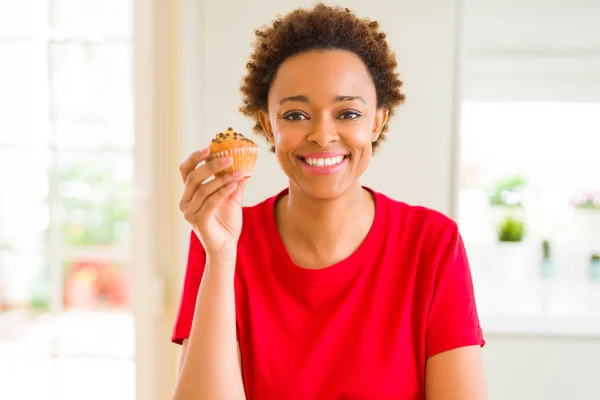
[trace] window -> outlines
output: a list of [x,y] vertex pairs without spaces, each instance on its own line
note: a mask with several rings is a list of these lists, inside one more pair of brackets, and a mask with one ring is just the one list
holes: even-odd
[[0,386],[0,398],[75,399],[134,399],[134,323],[131,305],[130,240],[133,168],[133,81],[132,2],[124,0],[97,1],[85,0],[12,1],[0,0],[0,198],[0,376],[7,377]]
[[570,316],[600,315],[600,304],[597,294],[600,288],[600,103],[523,101],[519,102],[466,101],[462,106],[460,189],[459,200],[459,223],[469,251],[478,292],[479,305],[483,314],[528,314]]
[[597,336],[600,317],[600,159],[597,152],[600,147],[600,26],[596,23],[600,2],[561,2],[466,0],[462,8],[460,40],[461,108],[458,153],[458,220],[469,255],[483,327],[491,335]]

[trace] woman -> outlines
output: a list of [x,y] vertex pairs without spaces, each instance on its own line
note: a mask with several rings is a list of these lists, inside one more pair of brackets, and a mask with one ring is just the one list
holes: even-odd
[[236,173],[207,180],[232,162],[214,161],[196,166],[207,159],[208,148],[194,153],[179,167],[186,187],[179,206],[193,228],[186,277],[172,341],[183,344],[182,365],[174,399],[366,399],[478,400],[485,398],[480,351],[484,343],[473,296],[472,283],[464,248],[455,223],[437,212],[395,201],[360,185],[360,181],[396,107],[403,102],[395,59],[375,21],[359,19],[347,9],[327,7],[321,4],[310,10],[296,10],[257,33],[257,39],[242,87],[244,99],[242,111],[256,121],[255,131],[267,139],[290,183],[287,190],[253,207],[241,207],[246,180]]

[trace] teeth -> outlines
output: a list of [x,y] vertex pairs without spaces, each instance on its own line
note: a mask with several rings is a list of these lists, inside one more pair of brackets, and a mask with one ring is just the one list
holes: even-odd
[[308,165],[322,167],[327,166],[331,166],[336,165],[340,163],[344,160],[344,156],[335,156],[337,157],[325,158],[317,158],[319,159],[311,158],[307,158],[303,160],[308,164]]

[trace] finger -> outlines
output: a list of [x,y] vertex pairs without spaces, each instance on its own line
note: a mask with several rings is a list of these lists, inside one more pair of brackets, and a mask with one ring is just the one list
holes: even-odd
[[181,200],[182,204],[190,201],[194,194],[207,179],[219,172],[229,167],[233,161],[230,157],[223,157],[212,160],[197,168],[187,176],[185,183],[185,188]]
[[213,214],[218,207],[236,190],[239,184],[239,181],[233,181],[222,187],[217,191],[212,194],[207,198],[202,207],[203,211],[209,214]]
[[207,159],[210,153],[210,149],[208,147],[201,150],[196,151],[190,154],[187,159],[182,162],[179,167],[180,174],[183,182],[185,182],[189,173],[195,169],[198,164]]
[[215,179],[201,186],[194,194],[187,204],[182,202],[181,206],[182,210],[185,209],[192,213],[199,212],[207,198],[231,182],[242,179],[243,175],[241,172],[237,171],[236,172],[215,178]]
[[237,202],[238,204],[243,205],[243,197],[245,190],[246,187],[249,181],[249,178],[245,178],[241,180],[240,180],[238,185],[236,189],[233,193],[232,196],[233,200]]
[[232,165],[233,161],[232,157],[220,157],[210,160],[206,162],[202,165],[197,167],[194,171],[190,172],[187,177],[186,184],[191,181],[194,184],[202,183],[203,182],[212,176],[228,168]]
[[211,181],[203,185],[194,193],[192,198],[187,203],[182,200],[180,203],[180,209],[185,212],[193,214],[199,212],[204,205],[207,198],[228,184],[243,179],[243,171],[235,171],[233,173],[218,177]]

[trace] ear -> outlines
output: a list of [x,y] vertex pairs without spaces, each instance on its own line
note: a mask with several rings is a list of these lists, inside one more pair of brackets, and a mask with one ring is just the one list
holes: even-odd
[[258,112],[258,119],[266,136],[268,140],[272,146],[275,146],[274,136],[271,122],[268,113],[262,110],[261,110],[259,111]]
[[385,107],[381,107],[376,110],[375,121],[372,134],[372,142],[375,142],[379,137],[384,127],[388,121],[389,115],[389,110]]

